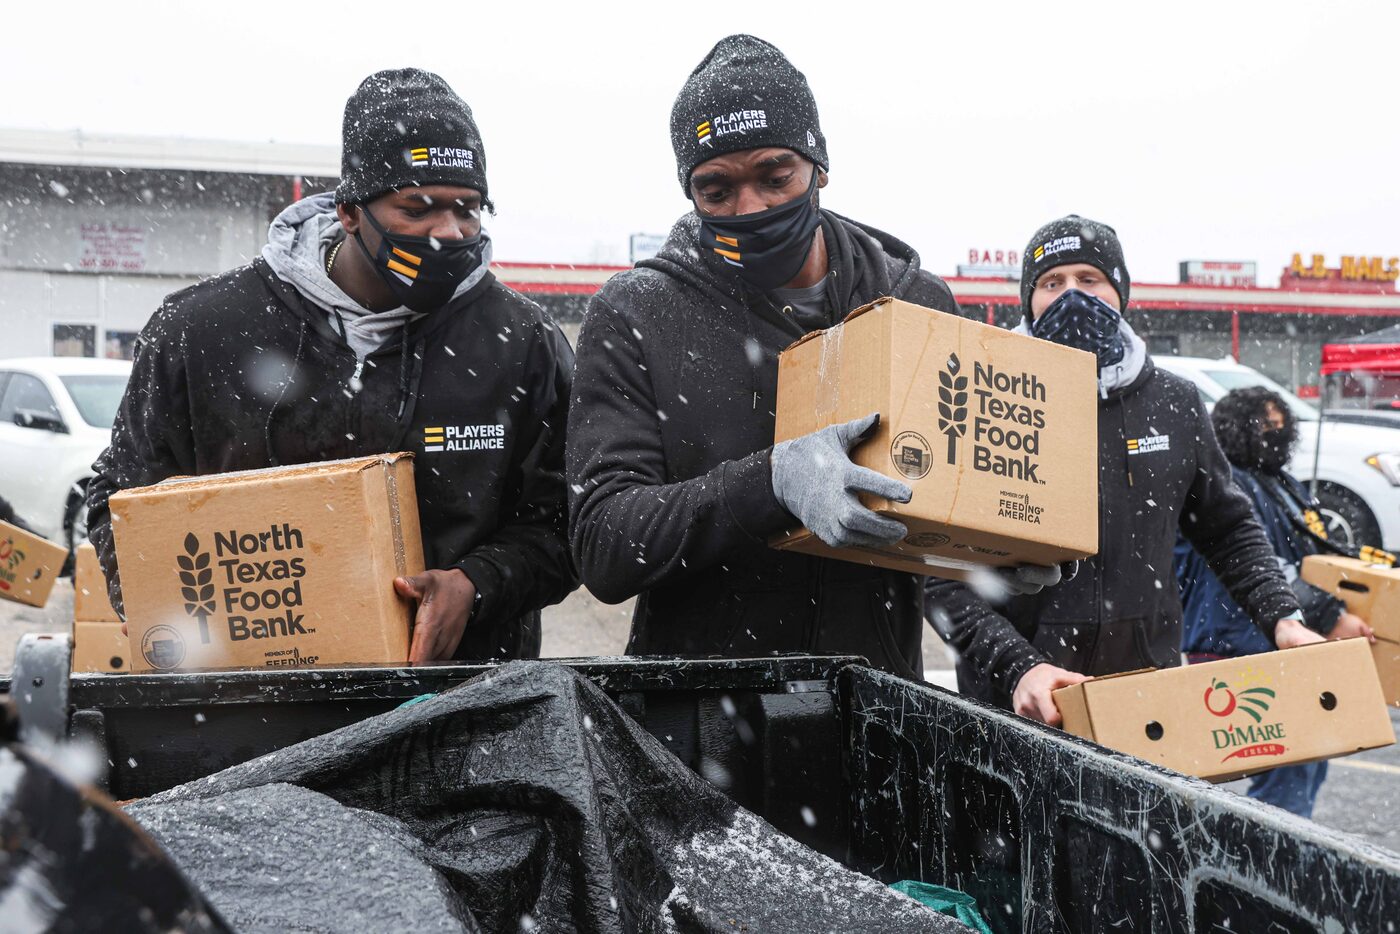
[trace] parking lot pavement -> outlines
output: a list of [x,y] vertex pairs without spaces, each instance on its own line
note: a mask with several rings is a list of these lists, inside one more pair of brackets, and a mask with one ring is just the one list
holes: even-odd
[[[1322,824],[1359,835],[1376,844],[1400,853],[1400,822],[1393,816],[1400,811],[1400,747],[1393,746],[1332,761],[1317,803],[1315,819]],[[632,601],[613,606],[599,602],[584,590],[577,591],[560,605],[544,611],[542,656],[549,657],[572,657],[621,654],[624,649],[632,612]],[[0,672],[10,672],[15,644],[24,632],[61,632],[69,630],[73,604],[71,581],[59,580],[47,607],[38,609],[0,600]],[[948,689],[955,689],[950,656],[931,630],[926,629],[924,648],[926,679]],[[1244,780],[1224,786],[1242,794],[1248,783]],[[1392,710],[1392,721],[1400,734],[1400,710]]]

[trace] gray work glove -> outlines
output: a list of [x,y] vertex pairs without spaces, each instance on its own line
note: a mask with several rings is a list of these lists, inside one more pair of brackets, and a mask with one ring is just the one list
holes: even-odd
[[906,525],[875,513],[862,505],[857,493],[866,492],[905,504],[913,497],[908,485],[853,463],[847,454],[880,421],[877,413],[774,445],[772,456],[771,481],[774,494],[781,504],[828,546],[839,548],[861,546],[885,546],[901,540],[907,533]]
[[1012,568],[998,568],[997,572],[1010,595],[1032,595],[1047,587],[1052,587],[1060,583],[1064,575],[1064,571],[1061,565],[1049,566],[1022,565]]

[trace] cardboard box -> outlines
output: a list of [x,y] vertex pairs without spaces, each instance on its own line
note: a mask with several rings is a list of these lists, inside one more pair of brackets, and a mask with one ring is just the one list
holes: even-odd
[[73,672],[123,673],[130,671],[130,643],[128,637],[121,632],[121,623],[75,621],[73,631],[74,642],[71,668]]
[[876,497],[864,497],[867,507],[906,523],[910,532],[903,541],[883,549],[830,549],[805,529],[771,542],[775,547],[929,575],[959,578],[978,566],[1049,565],[1094,554],[1098,546],[1097,390],[1095,360],[1090,354],[886,297],[851,313],[841,325],[805,336],[780,355],[775,441],[781,442],[879,411],[882,420],[875,434],[852,451],[854,462],[905,482],[914,489],[911,503],[902,504]]
[[1350,639],[1170,669],[1141,671],[1097,678],[1053,692],[1066,731],[1174,770],[1214,781],[1226,781],[1287,764],[1297,764],[1394,744],[1395,736],[1365,639]]
[[74,581],[74,621],[89,622],[120,623],[121,619],[110,603],[106,580],[100,567],[94,547],[86,541],[75,550]]
[[1378,642],[1372,646],[1372,652],[1387,703],[1400,706],[1400,570],[1371,565],[1357,559],[1320,555],[1304,558],[1301,577],[1306,581],[1337,596],[1345,602],[1349,611],[1365,619],[1375,632]]
[[50,593],[68,555],[68,549],[0,520],[0,597],[36,607],[43,607],[47,603]]
[[407,659],[413,605],[394,594],[392,578],[422,572],[424,564],[411,454],[393,454],[306,465],[173,480],[112,495],[110,505],[132,651],[132,671],[222,667],[303,667],[358,663],[398,663]]

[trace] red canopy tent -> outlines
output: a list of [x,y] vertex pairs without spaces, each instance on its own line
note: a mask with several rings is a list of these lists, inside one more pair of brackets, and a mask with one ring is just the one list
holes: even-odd
[[1324,384],[1339,385],[1339,397],[1335,403],[1343,406],[1379,409],[1400,409],[1400,324],[1377,331],[1324,345],[1322,351],[1321,373]]
[[1322,351],[1321,372],[1323,376],[1344,372],[1400,375],[1400,324],[1382,330],[1324,345]]

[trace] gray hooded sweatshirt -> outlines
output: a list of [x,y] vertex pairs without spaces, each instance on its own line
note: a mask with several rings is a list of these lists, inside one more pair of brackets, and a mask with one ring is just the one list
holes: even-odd
[[[385,344],[404,326],[422,315],[403,306],[382,312],[371,312],[346,294],[328,275],[325,268],[328,249],[345,234],[336,214],[334,193],[327,192],[302,199],[283,210],[271,224],[262,256],[277,276],[292,285],[307,300],[326,311],[337,331],[343,326],[347,341],[359,361]],[[483,233],[482,263],[454,292],[454,298],[472,289],[488,272],[492,253],[489,236]]]

